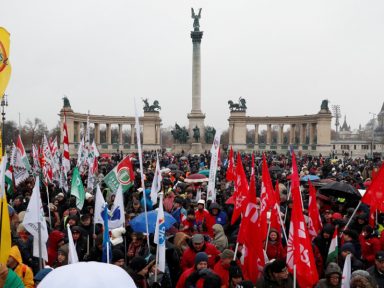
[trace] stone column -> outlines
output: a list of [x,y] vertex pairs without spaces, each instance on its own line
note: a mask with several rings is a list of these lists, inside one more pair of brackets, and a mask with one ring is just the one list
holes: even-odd
[[259,124],[255,124],[255,145],[258,145],[259,143]]
[[100,144],[100,124],[98,123],[94,123],[94,127],[95,141],[96,144]]
[[295,135],[295,124],[291,124],[290,128],[289,139],[289,144],[293,144],[294,143]]
[[309,145],[313,145],[314,143],[314,137],[316,124],[315,123],[311,123],[309,127],[310,128],[309,135]]
[[119,132],[118,137],[118,144],[121,145],[123,144],[122,129],[122,124],[118,124],[118,134]]
[[74,121],[75,132],[76,137],[75,141],[79,143],[81,142],[81,133],[80,133],[81,131],[80,122],[76,121]]
[[267,124],[267,132],[266,139],[267,137],[266,142],[267,145],[271,145],[272,141],[270,140],[272,140],[271,133],[272,135],[271,130],[271,124]]
[[107,123],[106,126],[106,142],[109,146],[111,143],[111,124]]
[[135,145],[135,125],[133,124],[131,124],[131,145]]
[[307,124],[304,123],[300,125],[300,144],[302,145],[306,144],[305,142],[306,130]]
[[278,144],[281,144],[279,145],[283,144],[284,140],[283,142],[284,138],[283,140],[283,134],[284,124],[280,124],[282,125],[279,125],[278,138]]

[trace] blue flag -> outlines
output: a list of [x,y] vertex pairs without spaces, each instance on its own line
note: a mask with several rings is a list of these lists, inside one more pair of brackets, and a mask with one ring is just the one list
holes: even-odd
[[105,204],[103,208],[102,215],[103,220],[104,224],[103,240],[102,253],[102,262],[106,263],[110,263],[111,262],[112,254],[111,244],[109,236],[108,221],[109,220],[108,211],[107,205]]

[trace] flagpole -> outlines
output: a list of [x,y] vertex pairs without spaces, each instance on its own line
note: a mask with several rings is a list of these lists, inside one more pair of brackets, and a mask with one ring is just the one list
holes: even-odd
[[148,222],[147,207],[145,191],[144,174],[143,169],[142,152],[140,134],[140,130],[138,112],[136,102],[136,97],[134,97],[135,116],[135,120],[137,144],[140,168],[141,184],[141,186],[143,190],[144,207],[146,228],[147,240],[148,249],[150,249],[149,234]]
[[[269,235],[271,227],[271,221],[269,220],[267,232],[267,237],[265,243],[266,241],[265,246],[265,251],[267,251],[268,242],[269,238]],[[284,230],[283,228],[282,230]]]
[[47,203],[48,209],[49,225],[50,229],[52,229],[51,215],[50,206],[49,208],[50,201],[48,187],[48,180],[47,182],[46,189],[47,199],[48,205]]
[[297,280],[296,269],[296,265],[295,263],[293,268],[294,276],[294,280],[293,278],[294,282],[293,284],[294,284],[293,288],[296,288]]
[[233,260],[235,261],[236,259],[237,252],[238,250],[239,242],[236,242],[236,244],[234,254]]
[[343,230],[343,231],[347,230],[347,229],[356,213],[362,202],[360,200],[359,202],[350,218],[347,223]]
[[155,268],[156,266],[155,271],[154,282],[157,282],[157,274],[158,274],[157,272],[158,268],[157,270],[159,259],[159,244],[157,244],[156,253],[156,264]]
[[42,256],[42,251],[41,234],[41,224],[42,223],[38,222],[38,235],[39,251],[39,269],[40,271],[43,267],[42,262],[43,261]]

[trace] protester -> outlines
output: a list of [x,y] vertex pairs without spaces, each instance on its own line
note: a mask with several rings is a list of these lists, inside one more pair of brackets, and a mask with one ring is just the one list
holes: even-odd
[[233,260],[234,256],[234,252],[232,250],[226,249],[220,254],[220,261],[218,261],[215,265],[213,270],[216,274],[220,276],[222,284],[222,287],[226,287],[225,288],[229,287],[230,282],[229,281],[230,276],[229,273],[230,265]]
[[375,281],[379,287],[384,287],[384,251],[380,250],[382,251],[377,251],[375,257],[375,264],[369,268],[368,267],[367,271],[369,274]]
[[12,269],[20,278],[24,284],[25,288],[34,288],[34,286],[33,273],[31,268],[24,264],[23,264],[21,255],[19,250],[17,246],[12,246],[9,255],[7,263],[8,268]]
[[341,287],[342,273],[340,268],[336,263],[330,262],[332,263],[329,263],[325,271],[325,278],[319,280],[318,284],[317,284],[316,288],[339,288]]
[[285,261],[279,260],[274,260],[267,264],[266,264],[263,272],[263,276],[257,281],[256,286],[257,288],[278,287],[285,288],[289,288],[293,287],[293,280],[292,276],[288,271]]
[[222,251],[228,247],[228,240],[226,236],[222,225],[220,224],[215,224],[212,226],[214,237],[211,243],[220,251]]
[[267,254],[269,260],[276,259],[285,260],[286,256],[286,251],[282,244],[280,236],[277,230],[271,228],[268,239],[266,254]]

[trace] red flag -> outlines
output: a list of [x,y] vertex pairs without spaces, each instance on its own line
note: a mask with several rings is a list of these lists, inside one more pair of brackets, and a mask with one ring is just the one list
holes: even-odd
[[270,210],[271,206],[275,204],[274,197],[274,192],[269,172],[268,167],[265,156],[263,153],[262,172],[262,187],[260,197],[260,214],[258,222],[259,224],[259,229],[263,242],[267,237],[268,224],[267,221],[267,212]]
[[226,179],[228,182],[237,180],[236,179],[235,170],[234,159],[234,155],[233,150],[231,145],[230,150],[228,162],[228,165],[226,173]]
[[370,206],[371,211],[375,211],[377,209],[382,212],[384,212],[384,163],[383,163],[380,169],[375,176],[361,200],[361,202],[362,202]]
[[63,133],[63,152],[62,165],[65,169],[65,173],[69,172],[70,168],[70,161],[69,146],[69,142],[67,126],[66,121],[66,117],[64,114]]
[[256,195],[256,190],[254,162],[254,155],[252,155],[252,168],[251,179],[248,193],[246,202],[246,206],[240,226],[238,238],[239,243],[243,244],[244,261],[243,264],[243,271],[245,279],[250,280],[255,283],[258,278],[260,272],[262,271],[265,264],[262,239],[261,234],[257,232],[258,230],[258,211]]
[[310,238],[305,222],[302,208],[302,204],[299,185],[299,178],[296,161],[296,157],[295,153],[292,153],[292,169],[293,171],[291,179],[291,189],[293,204],[289,235],[287,251],[287,266],[292,274],[295,266],[296,268],[296,276],[297,282],[300,287],[313,287],[318,281],[318,276]]
[[271,230],[272,228],[274,229],[280,232],[281,232],[281,226],[279,217],[280,209],[280,196],[279,185],[278,181],[276,181],[275,190],[275,203],[272,207],[270,219],[271,223]]
[[309,233],[312,238],[312,240],[319,235],[320,231],[322,228],[322,224],[316,200],[316,191],[311,182],[312,181],[308,181],[309,187],[309,201],[308,210],[309,222],[308,229]]
[[248,183],[243,167],[241,158],[240,153],[237,153],[236,177],[235,185],[234,189],[235,189],[233,196],[235,204],[231,222],[232,226],[243,211],[244,211],[246,207],[246,203],[244,203],[247,197],[248,191],[249,190]]

